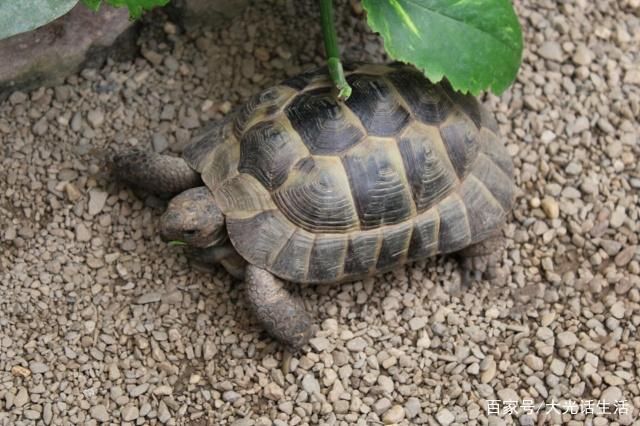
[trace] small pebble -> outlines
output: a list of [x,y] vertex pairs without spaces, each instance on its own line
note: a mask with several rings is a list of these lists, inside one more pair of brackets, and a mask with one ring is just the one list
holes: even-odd
[[93,406],[90,410],[91,416],[91,417],[100,422],[108,422],[110,417],[109,416],[107,410],[105,406],[101,404]]
[[400,423],[405,417],[405,412],[403,407],[399,405],[393,405],[389,410],[384,413],[383,417],[383,421],[385,425]]
[[441,426],[447,426],[454,422],[455,421],[455,417],[447,408],[440,410],[436,415],[436,419]]
[[551,219],[555,219],[559,217],[559,208],[558,203],[554,199],[549,197],[545,197],[541,202],[541,206],[547,218]]

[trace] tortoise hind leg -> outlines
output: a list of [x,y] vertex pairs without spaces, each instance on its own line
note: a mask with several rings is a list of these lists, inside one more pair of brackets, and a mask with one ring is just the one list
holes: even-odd
[[463,249],[456,253],[460,261],[462,269],[462,285],[468,287],[474,279],[478,281],[483,278],[490,280],[496,278],[496,265],[502,254],[505,244],[505,240],[501,232],[496,232],[484,240]]
[[132,186],[154,193],[174,195],[195,187],[202,185],[200,175],[188,165],[184,159],[167,155],[162,155],[150,151],[133,150],[114,155],[111,160],[111,173],[118,179],[126,182]]
[[311,318],[305,310],[301,301],[289,294],[284,287],[284,283],[269,272],[253,265],[248,265],[245,272],[245,289],[247,301],[255,316],[269,334],[292,349],[298,349],[308,342],[313,331]]

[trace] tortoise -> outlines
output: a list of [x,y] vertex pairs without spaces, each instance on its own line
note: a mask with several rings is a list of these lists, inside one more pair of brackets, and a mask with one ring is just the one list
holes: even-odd
[[434,85],[412,66],[397,64],[356,64],[345,66],[346,77],[354,92],[346,102],[337,101],[326,68],[304,73],[263,91],[225,119],[207,126],[177,157],[136,149],[114,155],[112,169],[116,177],[152,192],[175,195],[160,220],[161,237],[166,241],[179,240],[194,248],[193,257],[199,261],[221,264],[234,276],[245,280],[246,303],[267,332],[288,346],[297,349],[306,343],[313,333],[312,321],[300,300],[285,289],[284,282],[321,284],[353,281],[384,272],[409,262],[444,253],[459,253],[465,281],[490,272],[503,246],[501,231],[514,200],[513,164],[501,141],[495,119],[474,97],[454,91],[446,81]]

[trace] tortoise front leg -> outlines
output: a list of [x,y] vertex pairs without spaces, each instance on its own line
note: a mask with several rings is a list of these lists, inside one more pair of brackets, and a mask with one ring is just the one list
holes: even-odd
[[245,287],[246,297],[250,308],[260,323],[269,334],[292,349],[298,349],[308,342],[312,333],[312,320],[304,308],[302,301],[292,296],[284,287],[284,283],[269,272],[253,265],[248,265],[245,274]]
[[230,243],[224,245],[202,248],[191,247],[187,248],[186,255],[195,267],[202,269],[208,272],[212,271],[216,265],[221,265],[235,278],[240,280],[244,278],[246,266],[246,262],[236,251]]
[[132,186],[154,193],[175,195],[191,188],[202,186],[200,175],[189,166],[183,158],[158,154],[152,151],[132,150],[114,155],[111,160],[111,172],[116,178],[126,182]]

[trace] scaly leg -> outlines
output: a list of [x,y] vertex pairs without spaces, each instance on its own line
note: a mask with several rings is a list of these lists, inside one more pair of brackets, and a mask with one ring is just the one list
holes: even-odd
[[153,193],[174,195],[191,188],[202,186],[200,175],[187,164],[183,158],[163,155],[150,151],[132,150],[114,155],[111,160],[111,172],[114,176],[130,185]]
[[269,334],[292,349],[298,349],[308,342],[312,334],[312,322],[301,301],[287,292],[282,281],[274,276],[269,272],[253,265],[248,265],[245,274],[245,290],[248,303],[255,316]]

